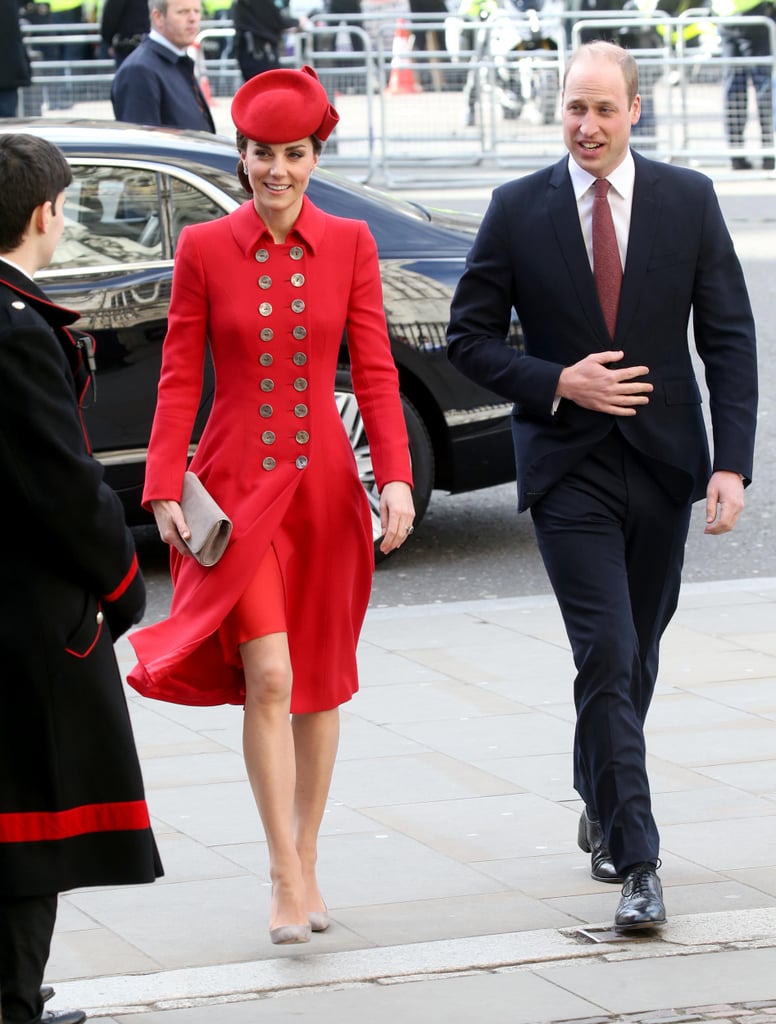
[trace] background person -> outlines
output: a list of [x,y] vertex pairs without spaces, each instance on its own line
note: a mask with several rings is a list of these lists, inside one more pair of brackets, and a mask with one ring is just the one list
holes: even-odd
[[15,0],[0,5],[0,118],[16,118],[18,111],[18,90],[29,85],[31,81],[31,72],[29,58],[23,42],[19,18],[19,7]]
[[[330,923],[316,876],[317,842],[338,744],[340,706],[358,690],[356,645],[370,595],[373,567],[373,543],[368,504],[333,394],[342,337],[346,333],[355,390],[368,435],[380,496],[383,552],[400,547],[413,526],[407,437],[385,320],[376,245],[365,223],[328,216],[304,195],[322,145],[339,119],[312,69],[268,71],[249,80],[235,95],[231,113],[238,131],[239,175],[253,199],[225,218],[183,229],[178,246],[157,406],[149,448],[144,503],[152,508],[163,540],[170,544],[174,587],[170,618],[132,635],[138,661],[129,682],[146,696],[192,705],[244,704],[243,744],[248,775],[267,838],[273,892],[269,934],[274,943],[304,942]],[[210,347],[217,380],[213,406],[191,466],[235,524],[230,545],[217,565],[205,569],[188,555],[183,540],[189,534],[179,502],[189,443],[199,403],[206,343]]]
[[[0,135],[0,471],[3,481],[0,526],[7,541],[0,564],[0,585],[5,596],[0,624],[0,654],[3,670],[0,686],[0,1001],[3,1024],[40,1022],[43,1003],[41,985],[55,923],[58,893],[72,888],[151,882],[162,872],[153,836],[113,642],[143,616],[145,589],[119,498],[104,484],[101,466],[89,454],[78,407],[89,385],[83,348],[68,328],[79,314],[52,304],[31,278],[49,263],[64,226],[64,190],[71,180],[70,167],[57,147],[33,135]],[[43,1016],[45,1020],[78,1024],[86,1015],[75,1011]]]
[[[706,534],[731,531],[742,509],[744,485],[751,479],[757,400],[755,330],[743,275],[710,181],[695,171],[649,160],[629,149],[630,129],[639,118],[638,72],[631,54],[609,42],[579,46],[567,65],[562,104],[563,135],[570,154],[554,165],[496,189],[453,299],[449,332],[449,357],[466,375],[515,403],[513,418],[520,510],[531,508],[538,545],[562,612],[576,666],[574,784],[585,804],[578,832],[579,846],[592,854],[591,874],[600,881],[624,882],[614,924],[622,930],[663,924],[666,914],[658,875],[659,835],[653,816],[645,759],[644,724],[656,681],[660,637],[675,611],[692,502],[706,498]],[[705,366],[714,441],[712,464],[688,343],[688,321],[692,312],[696,348]],[[523,327],[525,357],[505,344],[513,306]]]
[[[743,148],[748,114],[748,84],[751,79],[755,92],[760,128],[762,149],[772,150],[774,145],[772,76],[773,70],[770,37],[767,27],[762,24],[727,24],[723,21],[717,25],[724,58],[733,62],[725,65],[723,86],[726,136],[733,153],[731,164],[734,170],[751,169],[753,165],[748,158],[734,152]],[[723,18],[774,17],[774,4],[758,0],[712,0],[712,12]],[[763,170],[773,170],[776,164],[772,152],[763,157]],[[758,57],[769,58],[762,64],[735,64],[739,60]]]
[[114,77],[111,92],[112,104],[116,120],[139,124],[216,132],[208,105],[197,81],[192,58],[188,55],[187,48],[194,43],[199,32],[201,13],[200,0],[150,0],[151,32],[121,64]]
[[299,21],[289,15],[286,8],[275,3],[275,0],[236,0],[231,9],[235,35],[235,54],[245,83],[257,74],[280,68],[280,54],[285,31],[299,27]]
[[105,0],[102,10],[101,23],[101,36],[109,55],[113,57],[117,69],[125,58],[136,49],[144,37],[150,30],[150,16],[148,0]]

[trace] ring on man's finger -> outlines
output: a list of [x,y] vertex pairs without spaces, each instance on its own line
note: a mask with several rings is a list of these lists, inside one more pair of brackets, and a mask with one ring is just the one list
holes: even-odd
[[405,530],[405,535],[411,535],[414,531],[414,527],[415,526],[411,525]]

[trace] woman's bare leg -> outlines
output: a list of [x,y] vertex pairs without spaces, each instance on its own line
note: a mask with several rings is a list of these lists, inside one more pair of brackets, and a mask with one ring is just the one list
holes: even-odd
[[272,903],[270,915],[270,928],[307,923],[306,896],[301,864],[295,841],[296,754],[290,716],[292,673],[286,633],[274,633],[239,645],[247,685],[243,731],[243,750],[248,775],[267,839],[272,887]]
[[326,909],[316,878],[316,869],[318,836],[328,796],[339,740],[339,709],[335,708],[327,711],[293,715],[293,734],[296,752],[295,839],[306,892],[306,911],[320,912]]

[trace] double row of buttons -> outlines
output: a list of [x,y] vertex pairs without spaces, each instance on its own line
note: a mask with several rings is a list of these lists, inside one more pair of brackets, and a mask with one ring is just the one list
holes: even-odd
[[[302,324],[296,324],[290,332],[295,341],[302,342],[307,338],[307,328]],[[260,390],[267,395],[275,390],[276,383],[271,377],[263,377],[259,383]],[[291,300],[290,307],[293,314],[300,315],[305,312],[306,304],[302,297]],[[258,287],[265,292],[273,288],[273,278],[268,274],[262,274],[258,279]],[[258,312],[261,317],[268,318],[274,314],[271,302],[265,300],[258,305]],[[291,355],[295,366],[302,367],[308,363],[308,355],[299,349]],[[275,430],[267,429],[261,433],[262,444],[269,445],[276,444],[277,436]],[[266,326],[259,331],[260,340],[265,343],[273,341],[276,334],[272,327]],[[295,377],[292,385],[294,390],[301,393],[307,390],[309,383],[306,377]],[[266,350],[259,355],[259,364],[266,369],[274,364],[274,356]],[[295,443],[302,445],[308,444],[310,439],[309,430],[300,429],[295,432]],[[300,402],[294,405],[293,414],[300,419],[307,417],[309,412],[307,404]],[[259,416],[267,420],[274,415],[274,407],[268,403],[262,403],[259,408]],[[302,246],[292,246],[287,254],[294,261],[300,261],[305,256]],[[302,288],[305,283],[304,273],[295,272],[291,275],[290,282],[294,288]],[[277,458],[268,455],[263,458],[262,467],[269,472],[277,467]],[[260,247],[254,255],[258,263],[266,263],[270,257],[269,250]],[[296,467],[301,470],[308,465],[307,455],[298,455],[295,460]]]

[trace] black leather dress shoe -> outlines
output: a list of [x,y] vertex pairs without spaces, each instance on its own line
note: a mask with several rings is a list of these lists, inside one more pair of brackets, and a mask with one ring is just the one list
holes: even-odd
[[81,1010],[66,1010],[60,1011],[44,1010],[41,1019],[42,1024],[83,1024],[87,1020],[87,1016],[85,1012]]
[[42,999],[44,1003],[52,998],[55,994],[54,990],[52,986],[45,985],[41,986],[40,993]]
[[621,931],[625,931],[662,926],[667,919],[662,894],[662,888],[655,866],[649,863],[635,865],[626,875],[622,890],[622,896],[615,915],[615,929]]
[[623,880],[618,874],[605,841],[603,831],[599,821],[591,817],[586,807],[580,817],[578,832],[578,845],[583,852],[591,854],[591,877],[597,881],[609,883],[619,883]]

